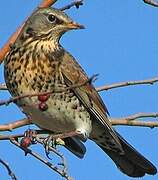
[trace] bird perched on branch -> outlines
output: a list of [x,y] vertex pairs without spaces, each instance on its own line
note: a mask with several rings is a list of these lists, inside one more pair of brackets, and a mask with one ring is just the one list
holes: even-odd
[[[85,72],[77,62],[73,56],[69,53],[60,45],[59,40],[64,33],[70,30],[79,29],[83,29],[84,26],[77,24],[62,11],[52,8],[37,9],[26,22],[19,36],[16,41],[12,46],[10,51],[5,58],[4,67],[5,80],[8,88],[12,96],[21,96],[25,94],[30,94],[46,92],[53,92],[47,94],[39,95],[32,97],[19,99],[16,103],[23,111],[38,127],[51,131],[56,134],[61,133],[67,134],[67,138],[64,139],[66,147],[76,155],[81,158],[84,156],[85,150],[83,143],[88,138],[95,142],[114,162],[121,171],[131,177],[141,177],[147,174],[155,175],[157,171],[155,166],[139,153],[120,136],[112,127],[107,115],[107,109],[101,98],[89,80]],[[78,84],[84,84],[81,86],[72,87]]]

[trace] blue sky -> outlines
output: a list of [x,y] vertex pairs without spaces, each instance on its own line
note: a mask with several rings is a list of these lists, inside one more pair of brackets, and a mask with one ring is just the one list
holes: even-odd
[[[100,1],[95,0],[91,1],[85,1],[85,4],[79,10],[73,9],[66,11],[75,21],[85,25],[86,30],[75,31],[65,34],[61,41],[62,45],[76,58],[90,76],[99,72],[99,78],[95,83],[96,86],[113,83],[119,81],[136,80],[149,78],[157,76],[158,58],[158,38],[157,34],[158,30],[158,9],[145,4],[142,0]],[[139,112],[158,112],[157,94],[158,90],[158,85],[152,86],[141,86],[116,89],[101,93],[103,99],[107,106],[112,117],[120,117],[130,115]],[[82,161],[78,159],[61,147],[61,151],[66,155],[68,161],[70,174],[76,180],[87,179],[126,180],[133,179],[124,175],[119,171],[108,157],[94,143],[86,141],[87,153]],[[38,179],[43,180],[62,179],[61,177],[30,156],[25,157],[23,152],[7,142],[0,142],[0,157],[8,161],[20,180],[29,180]],[[4,44],[9,37],[39,3],[39,0],[30,1],[32,0],[23,1],[19,0],[9,1],[5,1],[1,2],[0,11],[0,48]],[[157,139],[158,133],[158,129],[131,127],[117,127],[118,131],[138,150],[158,167],[158,159],[157,155],[158,149],[158,143]],[[14,104],[9,106],[0,108],[1,120],[1,124],[25,117]],[[4,168],[0,164],[0,179],[7,180],[9,179]],[[141,180],[158,180],[158,175],[154,176],[146,176]],[[0,98],[3,99],[10,97],[8,93],[0,92]],[[0,82],[4,82],[3,73],[3,66],[0,67]],[[55,5],[59,8],[70,1],[61,1]],[[43,152],[40,147],[32,147],[37,151]],[[14,132],[21,132],[28,128],[23,128]]]

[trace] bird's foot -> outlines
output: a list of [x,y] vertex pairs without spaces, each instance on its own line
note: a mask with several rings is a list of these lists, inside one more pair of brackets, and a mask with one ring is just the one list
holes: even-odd
[[49,157],[50,150],[49,152],[49,148],[50,146],[56,149],[56,138],[55,140],[54,135],[50,135],[46,138],[45,139],[43,142],[44,143],[45,153],[48,159],[52,159]]
[[77,130],[75,131],[69,132],[58,134],[52,134],[47,137],[44,141],[45,152],[47,157],[50,159],[49,154],[49,148],[50,146],[56,149],[56,146],[59,145],[65,145],[64,139],[63,141],[62,139],[69,137],[75,137],[75,136],[79,137],[80,140],[84,142],[88,139],[89,135],[87,134],[88,133],[82,130]]

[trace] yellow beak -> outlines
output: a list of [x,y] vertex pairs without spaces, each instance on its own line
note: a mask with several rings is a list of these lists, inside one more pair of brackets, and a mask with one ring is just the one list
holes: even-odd
[[79,24],[75,22],[70,22],[72,23],[68,23],[67,26],[69,29],[85,29],[85,27],[84,26]]

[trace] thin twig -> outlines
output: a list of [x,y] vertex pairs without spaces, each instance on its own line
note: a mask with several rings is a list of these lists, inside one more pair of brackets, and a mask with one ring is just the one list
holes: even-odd
[[[113,125],[134,125],[141,126],[148,127],[146,126],[153,127],[153,126],[157,127],[158,123],[158,122],[154,121],[147,122],[143,121],[140,121],[140,119],[145,118],[154,118],[158,117],[158,112],[154,112],[152,113],[138,113],[128,116],[120,118],[110,118],[112,122]],[[0,125],[0,131],[10,131],[10,130],[18,128],[26,125],[31,124],[31,120],[30,120],[26,118],[26,119],[19,120],[14,122],[3,125]],[[12,138],[21,137],[23,137],[23,135],[0,135],[0,140],[4,140]],[[37,134],[46,134],[46,133],[50,134],[50,132],[42,130],[36,130],[37,132]],[[56,138],[64,138],[66,137],[65,134],[58,134],[53,136]]]
[[143,118],[150,118],[148,117],[153,118],[154,118],[158,117],[158,112],[153,112],[155,113],[139,113],[122,118],[125,119],[129,121],[130,121]]
[[[63,154],[62,154],[58,151],[56,151],[58,150],[54,148],[50,146],[48,147],[49,149],[49,151],[51,151],[61,158],[62,162],[63,163],[59,163],[63,165],[63,172],[66,173],[67,173],[67,166],[66,159]],[[43,140],[42,141],[39,137],[38,139],[38,136],[36,136],[36,141],[42,145],[44,145]]]
[[106,90],[108,90],[116,88],[124,87],[128,86],[143,85],[152,85],[158,82],[158,77],[154,77],[156,78],[152,78],[143,80],[130,81],[124,82],[120,82],[109,85],[105,85],[97,88],[96,89],[98,92]]
[[72,85],[68,87],[56,89],[52,90],[53,91],[43,92],[30,94],[26,94],[19,96],[9,98],[11,99],[5,100],[1,100],[0,102],[0,106],[5,105],[9,105],[9,104],[17,101],[18,100],[25,98],[30,98],[35,96],[48,95],[55,93],[60,93],[65,92],[69,90],[73,90],[72,89],[81,87],[87,84],[87,83],[91,83],[93,81],[97,79],[95,78],[99,75],[93,75],[92,77],[85,81],[85,82]]
[[[21,138],[25,136],[25,133],[21,134],[17,134],[11,135],[0,135],[0,140],[7,140]],[[32,130],[35,131],[34,135],[33,136],[35,139],[37,135],[39,138],[43,138],[43,136],[39,136],[39,135],[43,135],[44,133],[44,135],[49,134],[47,135],[52,134],[52,132],[47,130]],[[19,121],[20,123],[20,120]]]
[[16,176],[11,169],[8,163],[1,159],[0,158],[0,163],[5,166],[6,170],[7,168],[8,173],[12,180],[17,180],[17,177]]
[[77,9],[78,8],[82,5],[83,5],[83,0],[77,0],[61,8],[58,9],[62,11],[72,8],[74,5]]
[[[68,137],[72,137],[76,135],[76,132],[72,131],[74,132],[70,132],[66,133],[55,134],[51,136],[52,138],[57,140],[58,139],[63,139]],[[0,135],[0,140],[7,140],[19,138],[24,137],[24,134],[16,134],[14,135]],[[46,135],[44,134],[49,134],[49,135],[53,133],[51,131],[39,130],[33,130],[36,132],[35,135],[32,136],[35,138],[43,139],[43,135],[42,137],[41,134],[44,135],[42,134]]]
[[111,118],[111,121],[112,125],[120,125],[133,126],[148,127],[152,128],[154,127],[158,127],[158,121],[145,121],[140,119],[145,118],[156,118],[158,117],[158,113],[156,112],[152,113],[137,113],[126,117],[118,118]]
[[[158,77],[154,77],[156,78],[145,79],[143,80],[129,81],[125,82],[127,81],[115,83],[109,85],[105,85],[97,88],[96,89],[98,92],[106,90],[109,90],[117,88],[125,87],[129,86],[144,85],[152,85],[158,82]],[[5,84],[4,83],[0,85],[0,90],[8,90]]]
[[17,134],[13,135],[0,135],[0,140],[8,140],[13,139],[20,138],[24,137],[24,134]]
[[31,120],[27,118],[24,118],[24,119],[16,121],[15,121],[11,123],[0,125],[0,131],[12,131],[14,129],[27,125],[31,124]]
[[[47,165],[52,169],[54,170],[64,177],[68,180],[72,180],[72,179],[67,173],[67,165],[66,160],[63,154],[62,154],[56,149],[50,146],[48,146],[48,150],[52,152],[61,158],[61,163],[57,163],[63,167],[62,169],[57,167],[57,166],[52,165],[52,164],[44,159],[39,155],[38,154],[33,152],[29,149],[25,149],[24,147],[21,147],[20,143],[14,139],[20,138],[26,136],[23,134],[17,134],[15,135],[0,135],[0,140],[9,140],[14,144],[26,152],[32,155],[38,159],[39,160],[43,162]],[[45,133],[43,137],[42,135],[41,137],[41,133],[42,134],[46,132],[47,133],[49,133],[49,131],[41,130],[34,130],[35,133],[31,136],[34,138],[34,141],[39,143],[44,146],[45,145],[44,142],[47,137],[45,135]],[[54,135],[54,138],[56,138],[56,135]],[[57,142],[59,141],[58,139]],[[60,142],[62,141],[61,139]],[[40,136],[38,135],[40,134]],[[63,136],[64,138],[64,135]]]
[[43,0],[43,2],[37,7],[42,8],[44,8],[49,7],[56,3],[57,0]]
[[58,173],[59,174],[63,177],[67,179],[68,180],[72,180],[72,178],[65,173],[62,169],[60,169],[56,166],[51,163],[47,160],[39,155],[39,154],[34,152],[30,149],[26,148],[28,149],[26,149],[22,147],[21,146],[19,142],[18,142],[14,139],[10,139],[11,143],[15,145],[21,149],[34,157],[46,165],[51,169]]
[[145,3],[153,6],[158,7],[158,2],[157,2],[154,0],[143,0],[144,2]]
[[150,127],[151,128],[158,127],[158,120],[157,122],[155,121],[156,122],[152,121],[143,121],[135,120],[131,121],[124,119],[111,119],[111,124],[114,126],[118,125],[125,126],[131,126],[146,127]]
[[[129,86],[144,85],[152,85],[158,82],[158,77],[153,78],[143,80],[129,81],[125,82],[127,81],[115,83],[109,85],[105,85],[100,87],[97,87],[96,89],[98,92],[106,90],[109,90],[117,88],[125,87]],[[5,84],[3,83],[4,84],[0,84],[0,90],[8,90]]]

